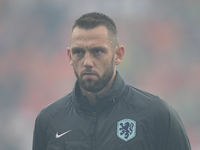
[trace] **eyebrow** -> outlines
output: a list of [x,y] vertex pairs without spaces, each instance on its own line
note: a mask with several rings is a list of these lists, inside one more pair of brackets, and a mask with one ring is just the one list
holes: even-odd
[[106,48],[101,46],[96,46],[98,47],[94,47],[90,48],[90,50],[94,50],[98,49],[104,51],[106,50]]
[[80,47],[74,47],[73,46],[72,51],[79,50],[84,50],[84,48]]
[[[99,49],[103,51],[107,50],[106,49],[105,47],[101,46],[95,46],[97,47],[86,48],[90,51],[94,50]],[[74,47],[73,46],[72,51],[81,50],[85,50],[85,48],[81,47]]]

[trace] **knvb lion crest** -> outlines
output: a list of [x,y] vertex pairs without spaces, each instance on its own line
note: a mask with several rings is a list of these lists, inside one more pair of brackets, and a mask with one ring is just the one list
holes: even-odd
[[117,122],[117,135],[118,137],[126,142],[130,140],[136,136],[136,121],[129,119],[124,119]]

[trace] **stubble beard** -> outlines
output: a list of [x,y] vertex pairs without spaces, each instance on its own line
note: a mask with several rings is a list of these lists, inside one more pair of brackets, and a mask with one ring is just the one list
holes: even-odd
[[[97,80],[92,80],[94,79],[89,78],[85,80],[82,79],[83,73],[81,73],[80,77],[75,69],[74,68],[74,72],[76,76],[80,86],[85,90],[89,92],[91,92],[95,93],[100,91],[108,84],[112,77],[114,72],[114,59],[113,57],[110,64],[103,74],[101,78],[96,72],[93,72],[98,78]],[[87,69],[83,72],[92,72],[91,69],[89,68],[85,68]]]

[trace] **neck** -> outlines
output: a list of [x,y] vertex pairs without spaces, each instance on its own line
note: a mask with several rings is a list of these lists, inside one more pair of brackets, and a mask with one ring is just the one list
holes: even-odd
[[101,91],[97,92],[90,92],[85,90],[81,87],[80,87],[82,95],[88,96],[87,97],[88,99],[91,104],[96,104],[97,102],[97,97],[100,97],[106,94],[111,87],[114,81],[114,79],[116,75],[116,70],[113,74],[112,78],[111,79],[108,83]]

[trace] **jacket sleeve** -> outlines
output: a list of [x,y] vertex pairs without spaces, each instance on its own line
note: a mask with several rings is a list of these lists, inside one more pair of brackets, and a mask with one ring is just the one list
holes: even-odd
[[46,150],[46,144],[47,146],[46,142],[45,135],[45,130],[44,121],[42,117],[42,116],[41,112],[37,117],[35,121],[35,126],[33,135],[33,139],[32,150]]
[[156,130],[158,145],[157,144],[158,148],[156,149],[169,150],[191,150],[191,148],[189,140],[184,126],[178,114],[174,109],[164,102],[165,103],[160,109],[159,121],[157,121]]

